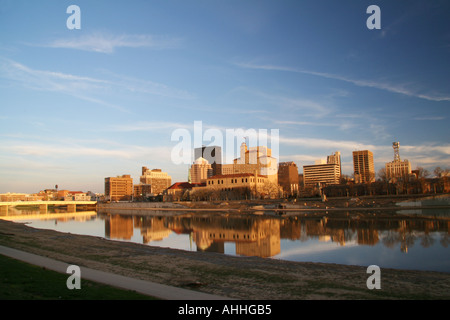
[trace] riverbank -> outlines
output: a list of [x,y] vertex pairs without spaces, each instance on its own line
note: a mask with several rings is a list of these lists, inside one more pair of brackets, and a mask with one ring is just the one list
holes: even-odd
[[182,288],[186,288],[221,296],[239,299],[275,300],[280,299],[450,299],[450,278],[448,273],[386,269],[381,269],[381,290],[368,290],[366,283],[369,274],[365,272],[367,267],[317,263],[291,262],[265,258],[229,256],[210,252],[194,252],[154,247],[126,242],[107,240],[98,237],[84,236],[32,228],[22,224],[0,220],[0,245],[18,249],[72,264],[121,275]]
[[444,193],[443,195],[433,196],[424,195],[418,196],[410,196],[406,195],[394,196],[367,196],[355,198],[328,198],[325,202],[320,198],[312,198],[288,200],[287,199],[265,200],[244,200],[222,201],[195,201],[165,202],[128,202],[98,203],[97,207],[99,211],[118,210],[128,210],[131,212],[138,210],[145,211],[154,211],[157,213],[164,213],[182,211],[199,211],[222,212],[263,212],[272,211],[281,214],[288,212],[342,211],[353,211],[357,210],[366,211],[407,210],[416,209],[428,209],[433,208],[450,209],[450,195]]

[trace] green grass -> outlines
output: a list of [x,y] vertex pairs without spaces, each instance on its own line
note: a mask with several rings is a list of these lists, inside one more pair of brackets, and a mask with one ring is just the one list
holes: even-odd
[[63,274],[32,265],[7,257],[0,255],[0,300],[152,300],[154,298],[134,292],[135,291],[124,290],[101,284],[81,279],[81,289],[77,289],[69,290],[65,284],[70,274]]

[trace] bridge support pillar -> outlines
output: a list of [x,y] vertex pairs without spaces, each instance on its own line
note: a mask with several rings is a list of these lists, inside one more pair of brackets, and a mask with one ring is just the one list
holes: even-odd
[[4,206],[0,206],[0,215],[4,216],[8,215],[8,212],[9,206],[5,205]]
[[47,204],[41,204],[40,206],[39,204],[40,213],[42,214],[46,214],[48,212],[48,208]]
[[70,213],[76,212],[76,204],[68,204],[67,207],[67,212],[71,212]]

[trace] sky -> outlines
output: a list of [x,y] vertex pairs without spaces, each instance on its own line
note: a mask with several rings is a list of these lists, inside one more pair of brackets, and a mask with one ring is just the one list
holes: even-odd
[[[422,167],[432,171],[435,167],[450,168],[450,2],[446,0],[421,1],[307,0],[206,0],[124,1],[44,0],[38,1],[0,0],[0,193],[11,192],[32,193],[58,185],[59,189],[104,192],[104,177],[130,174],[138,184],[142,166],[158,168],[172,176],[172,182],[187,181],[189,163],[175,163],[172,152],[188,138],[173,139],[175,132],[190,133],[194,147],[194,122],[201,123],[200,143],[226,145],[210,140],[203,134],[209,130],[222,133],[225,140],[227,130],[278,130],[278,161],[294,161],[302,174],[302,168],[337,151],[341,153],[343,174],[353,174],[352,150],[369,150],[373,152],[376,172],[394,158],[392,142],[399,141],[401,160],[408,159],[414,168]],[[238,146],[242,141],[236,138],[235,147],[223,152],[239,157]],[[380,29],[368,29],[367,20],[380,22]],[[80,7],[80,15],[67,10],[71,4]],[[378,16],[367,8],[375,4],[381,9]],[[68,28],[78,21],[80,28]]]

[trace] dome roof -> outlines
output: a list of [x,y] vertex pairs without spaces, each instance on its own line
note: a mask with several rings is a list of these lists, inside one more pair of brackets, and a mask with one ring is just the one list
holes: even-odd
[[194,163],[195,164],[209,164],[209,162],[205,159],[202,157],[200,157],[196,159]]

